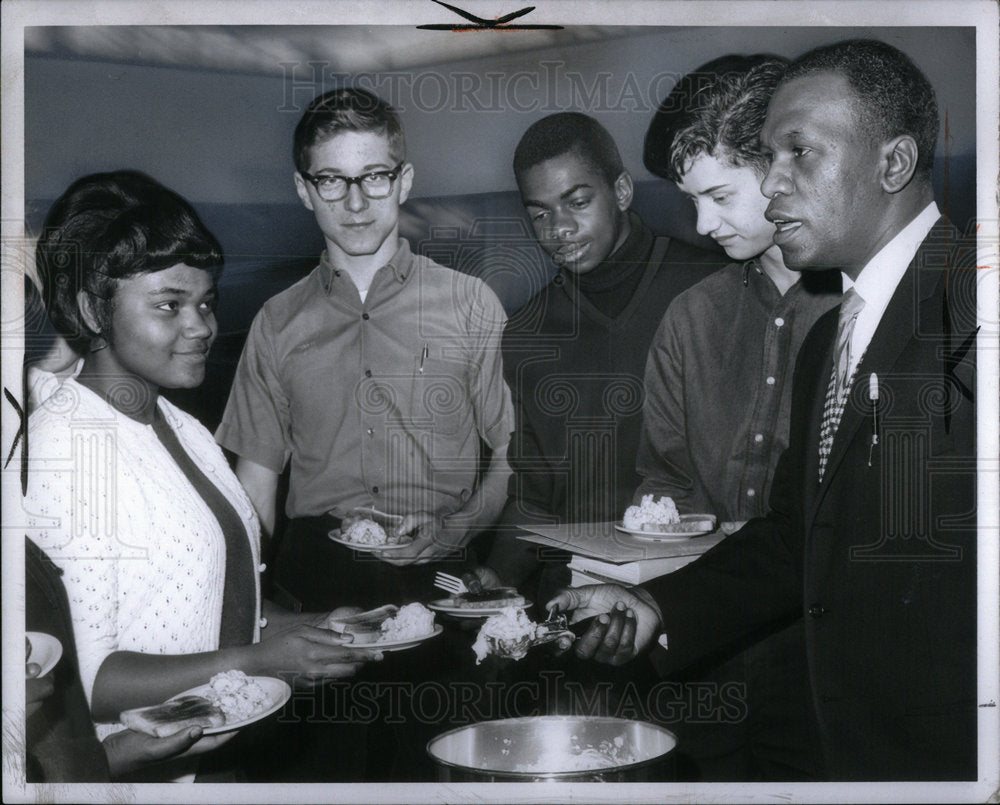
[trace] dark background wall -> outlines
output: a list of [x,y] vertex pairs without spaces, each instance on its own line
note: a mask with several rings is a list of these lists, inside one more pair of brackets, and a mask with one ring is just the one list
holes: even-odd
[[417,250],[487,280],[511,311],[549,280],[553,268],[533,244],[521,213],[509,160],[518,139],[530,123],[552,112],[574,109],[594,115],[610,130],[638,184],[635,207],[654,230],[711,246],[693,232],[693,209],[670,184],[653,178],[641,165],[642,139],[657,104],[679,76],[724,53],[768,52],[793,57],[816,45],[856,36],[874,36],[903,49],[925,71],[937,90],[942,120],[935,170],[938,203],[962,229],[974,218],[976,75],[975,31],[971,28],[691,27],[574,28],[532,40],[497,35],[475,48],[437,48],[424,34],[409,28],[312,27],[308,28],[214,26],[118,28],[29,28],[25,35],[25,172],[27,225],[36,232],[51,201],[81,174],[128,167],[145,171],[192,200],[224,247],[228,262],[221,286],[220,337],[213,353],[214,371],[188,404],[211,425],[218,418],[249,321],[266,299],[306,273],[323,247],[311,214],[299,205],[292,183],[291,133],[309,99],[339,83],[361,83],[399,107],[407,133],[408,157],[416,169],[414,192],[405,207],[400,229]]

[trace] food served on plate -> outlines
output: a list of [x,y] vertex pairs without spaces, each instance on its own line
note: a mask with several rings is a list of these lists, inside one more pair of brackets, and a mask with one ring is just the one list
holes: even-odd
[[187,695],[158,705],[127,710],[121,713],[120,720],[127,728],[156,737],[166,737],[192,726],[211,728],[221,726],[226,723],[226,716],[222,709],[203,696]]
[[399,608],[393,605],[386,605],[375,609],[353,615],[327,619],[326,628],[339,633],[352,635],[354,644],[373,643],[382,637],[382,624],[398,612]]
[[640,505],[628,507],[624,513],[623,524],[625,529],[637,531],[659,531],[665,526],[673,527],[681,522],[681,517],[672,498],[664,496],[655,501],[654,495],[650,494],[642,497]]
[[210,680],[207,698],[224,712],[226,723],[236,723],[244,720],[270,706],[271,700],[268,694],[259,683],[239,670],[231,670],[215,674]]
[[426,636],[434,632],[435,620],[435,614],[418,601],[403,606],[397,614],[383,621],[381,625],[381,640],[385,642],[393,642]]
[[399,608],[393,605],[387,605],[355,615],[328,619],[326,627],[338,633],[352,635],[354,644],[372,644],[394,642],[429,636],[434,632],[435,614],[417,601]]
[[479,592],[466,592],[455,595],[448,599],[455,608],[481,609],[507,607],[525,607],[526,599],[513,587],[486,588]]
[[487,655],[494,654],[517,660],[523,658],[537,634],[538,625],[530,619],[522,608],[511,606],[503,609],[498,613],[487,618],[480,630],[472,647],[476,655],[476,665],[480,664]]
[[383,527],[372,519],[365,518],[353,521],[342,531],[342,540],[360,545],[377,546],[399,544],[399,536],[389,536]]
[[275,702],[258,681],[235,669],[215,674],[204,688],[204,695],[189,694],[177,697],[159,705],[132,709],[123,712],[120,717],[121,723],[134,730],[157,737],[167,737],[191,726],[199,726],[209,729],[242,722],[272,706]]

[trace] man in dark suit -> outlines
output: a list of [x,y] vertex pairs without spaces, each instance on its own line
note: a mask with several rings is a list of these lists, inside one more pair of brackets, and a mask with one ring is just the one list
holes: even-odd
[[964,249],[934,204],[929,171],[939,124],[934,91],[908,57],[880,41],[856,40],[819,48],[795,60],[771,100],[761,140],[772,161],[761,190],[771,199],[766,216],[777,225],[775,239],[788,266],[806,271],[836,266],[844,275],[844,302],[819,320],[800,350],[795,372],[790,443],[777,468],[768,515],[754,520],[691,566],[632,590],[605,585],[565,591],[550,603],[583,616],[604,612],[574,648],[579,656],[620,665],[651,645],[662,670],[667,673],[796,612],[802,615],[813,705],[818,721],[827,778],[841,780],[969,780],[977,777],[976,658],[976,541],[974,365],[975,309],[974,249]]

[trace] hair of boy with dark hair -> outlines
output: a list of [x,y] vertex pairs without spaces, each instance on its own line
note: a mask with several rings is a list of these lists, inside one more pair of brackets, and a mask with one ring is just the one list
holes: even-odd
[[519,179],[527,170],[549,159],[571,152],[577,154],[612,186],[624,170],[618,147],[607,130],[594,118],[578,112],[562,112],[545,117],[531,125],[523,135],[515,150],[513,161],[514,176]]
[[296,126],[293,142],[293,154],[296,170],[302,172],[309,172],[309,151],[312,146],[343,132],[369,132],[385,135],[388,139],[390,155],[398,162],[405,160],[405,140],[402,124],[396,111],[388,104],[370,92],[356,88],[338,88],[325,93],[311,102]]

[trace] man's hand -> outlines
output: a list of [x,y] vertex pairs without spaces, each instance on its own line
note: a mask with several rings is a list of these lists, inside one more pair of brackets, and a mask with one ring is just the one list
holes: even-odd
[[450,554],[464,546],[468,531],[462,528],[450,528],[446,525],[442,516],[431,512],[420,511],[406,515],[395,533],[399,536],[411,535],[414,541],[404,548],[382,554],[381,558],[388,563],[400,566],[415,564],[425,564]]
[[564,651],[574,644],[575,654],[582,659],[592,659],[611,665],[621,665],[630,661],[650,646],[661,628],[661,615],[651,596],[640,588],[628,589],[618,585],[607,584],[564,589],[545,605],[547,610],[558,612],[572,611],[571,623],[597,615],[590,628],[573,644],[566,637],[558,642],[558,649]]

